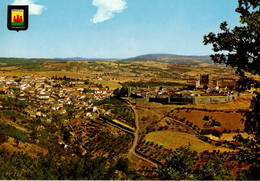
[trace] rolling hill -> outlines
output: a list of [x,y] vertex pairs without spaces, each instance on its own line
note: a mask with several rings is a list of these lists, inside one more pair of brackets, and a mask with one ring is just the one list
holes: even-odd
[[120,60],[118,61],[127,61],[131,62],[138,61],[150,61],[165,62],[175,64],[188,64],[192,65],[207,64],[213,64],[213,62],[210,58],[209,56],[188,56],[184,55],[168,54],[147,54],[145,55],[141,55],[136,57]]

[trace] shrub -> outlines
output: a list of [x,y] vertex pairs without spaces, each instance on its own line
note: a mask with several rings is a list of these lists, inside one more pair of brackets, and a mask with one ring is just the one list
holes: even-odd
[[203,119],[205,121],[209,121],[209,116],[205,115]]
[[124,103],[116,98],[108,98],[103,100],[93,103],[95,104],[93,105],[97,105],[110,104],[120,106]]
[[216,121],[215,124],[215,126],[219,126],[220,128],[221,124],[219,121]]
[[126,172],[127,171],[129,166],[130,166],[130,162],[128,158],[126,158],[120,157],[117,161],[117,162],[115,166],[116,169],[120,171]]
[[212,135],[220,138],[222,135],[222,133],[221,132],[217,130],[213,130],[212,133]]
[[200,135],[198,138],[199,139],[204,141],[205,142],[209,141],[208,140],[208,137]]
[[0,145],[8,140],[8,138],[5,134],[1,132],[1,129],[0,132]]
[[7,136],[9,136],[17,139],[18,140],[25,141],[29,141],[29,138],[25,132],[18,129],[13,126],[8,124],[8,125],[5,124],[0,122],[0,129],[2,133],[3,134]]

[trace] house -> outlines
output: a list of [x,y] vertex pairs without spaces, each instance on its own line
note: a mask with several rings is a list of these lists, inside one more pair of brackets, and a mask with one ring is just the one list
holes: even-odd
[[50,95],[46,94],[40,94],[39,97],[39,99],[49,99],[50,97]]

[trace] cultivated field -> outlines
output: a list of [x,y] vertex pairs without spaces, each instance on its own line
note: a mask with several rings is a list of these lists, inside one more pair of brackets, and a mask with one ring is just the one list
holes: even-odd
[[203,121],[204,116],[208,116],[213,119],[221,123],[221,126],[215,128],[218,129],[216,130],[223,131],[224,129],[234,131],[238,129],[243,130],[244,126],[244,125],[241,120],[241,119],[245,118],[239,113],[233,112],[229,113],[216,111],[212,112],[207,111],[203,111],[193,110],[184,109],[182,110],[176,110],[172,113],[176,116],[183,117],[201,128],[204,128],[204,124],[207,122],[204,120]]
[[210,151],[210,152],[214,150],[219,150],[222,152],[227,151],[231,151],[230,149],[226,148],[213,146],[212,144],[204,142],[201,140],[200,140],[194,135],[189,134],[185,133],[168,131],[155,131],[157,132],[152,132],[146,135],[145,140],[149,141],[154,142],[154,144],[162,145],[165,147],[163,148],[170,149],[175,150],[175,149],[180,147],[189,145],[190,142],[191,146],[191,149],[196,151],[199,153],[200,153],[206,150]]

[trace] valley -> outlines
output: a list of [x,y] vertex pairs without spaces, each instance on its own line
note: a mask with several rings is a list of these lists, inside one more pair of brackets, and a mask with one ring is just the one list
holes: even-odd
[[[219,65],[212,64],[207,61],[198,60],[193,57],[186,58],[174,57],[156,58],[138,57],[140,59],[87,61],[40,60],[0,58],[0,96],[0,122],[5,130],[0,132],[4,137],[0,143],[0,148],[5,148],[11,152],[20,151],[36,158],[41,154],[45,155],[52,150],[57,153],[56,157],[58,163],[72,155],[96,158],[102,157],[108,160],[108,164],[112,164],[121,158],[127,158],[132,165],[128,167],[147,178],[152,179],[157,178],[157,169],[166,163],[176,149],[188,146],[190,150],[195,151],[201,158],[213,155],[228,155],[224,161],[226,165],[230,155],[236,155],[242,143],[232,138],[240,133],[244,138],[252,136],[244,132],[244,123],[240,120],[245,119],[244,112],[249,109],[253,90],[240,93],[236,91],[234,87],[238,78],[232,69]],[[120,175],[127,176],[128,172],[121,173],[116,176],[121,179]],[[9,134],[12,129],[17,130],[17,134]],[[20,134],[25,135],[26,139],[21,139]],[[203,98],[211,101],[197,101]],[[179,63],[184,59],[190,60],[183,63]],[[205,83],[204,77],[209,77]],[[238,163],[233,158],[234,164]]]

